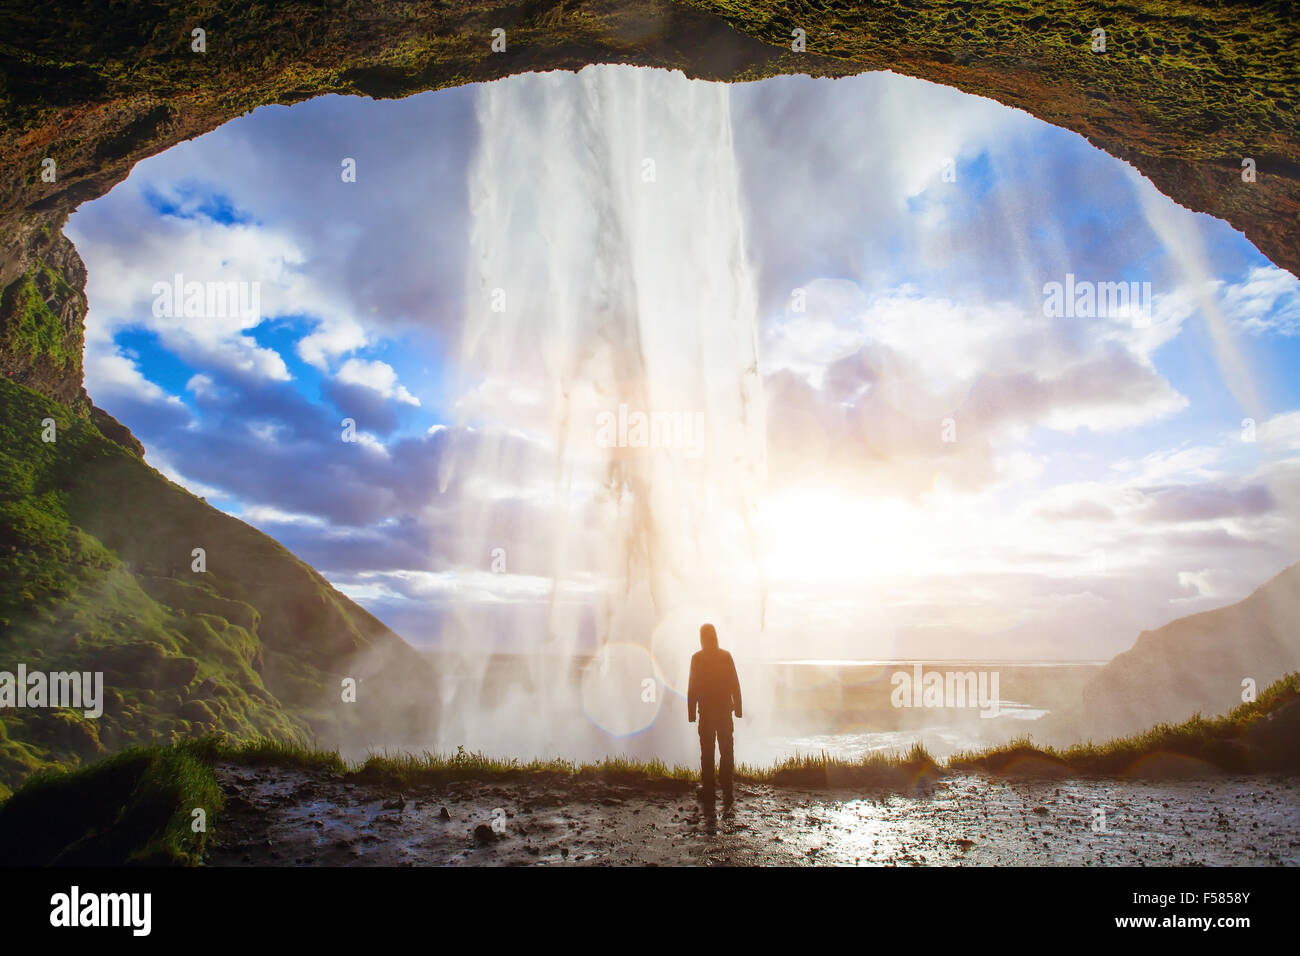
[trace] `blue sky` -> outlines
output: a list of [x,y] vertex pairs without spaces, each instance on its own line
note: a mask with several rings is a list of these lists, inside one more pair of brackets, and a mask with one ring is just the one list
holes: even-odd
[[[674,73],[616,81],[584,70],[583,78],[518,76],[493,86],[454,89],[394,102],[334,97],[256,111],[141,164],[112,193],[77,210],[66,229],[89,267],[86,384],[93,399],[133,429],[163,473],[276,537],[409,639],[434,646],[452,615],[507,642],[544,620],[555,505],[537,503],[558,454],[544,403],[530,410],[484,391],[492,372],[466,358],[463,340],[485,250],[498,249],[474,225],[493,221],[480,175],[488,145],[510,174],[498,192],[516,202],[563,193],[566,218],[549,241],[518,235],[507,262],[548,264],[521,271],[510,293],[600,278],[589,248],[565,245],[586,229],[587,193],[549,165],[540,113],[587,110],[591,141],[618,157],[632,133],[660,168],[659,198],[636,214],[682,208],[688,233],[724,228],[699,217],[726,185],[683,170],[734,177],[758,354],[763,386],[767,478],[756,504],[770,538],[771,653],[780,656],[1104,657],[1127,647],[1140,629],[1239,598],[1295,560],[1300,479],[1300,285],[1224,223],[1176,207],[1133,170],[1074,135],[992,102],[889,73],[835,81],[782,77],[719,92],[733,147],[695,104],[715,93]],[[488,418],[514,437],[494,447],[492,533],[523,557],[517,570],[487,578],[463,560],[491,542],[464,540],[474,474],[447,464],[481,441]],[[1043,283],[1077,279],[1152,283],[1152,322],[1043,316]],[[184,320],[153,315],[151,288],[179,273],[196,282],[259,282],[261,314]],[[525,369],[505,386],[545,392],[549,382]],[[667,252],[645,284],[686,271]],[[574,581],[618,573],[595,558]],[[339,441],[342,419],[355,419],[361,442]],[[938,443],[942,420],[952,417],[958,440]],[[342,159],[356,159],[357,182],[341,181]],[[1242,441],[1244,418],[1256,421],[1257,441]],[[806,311],[792,308],[792,290],[805,289]]]

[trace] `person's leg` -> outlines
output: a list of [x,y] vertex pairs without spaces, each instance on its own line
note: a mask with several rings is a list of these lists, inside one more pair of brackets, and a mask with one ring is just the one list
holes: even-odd
[[701,750],[701,774],[702,794],[711,797],[714,791],[714,743],[716,731],[714,725],[701,716],[699,720],[699,734]]
[[724,800],[730,803],[733,798],[734,750],[733,725],[730,716],[725,720],[720,722],[717,728],[717,736],[720,755],[720,774]]

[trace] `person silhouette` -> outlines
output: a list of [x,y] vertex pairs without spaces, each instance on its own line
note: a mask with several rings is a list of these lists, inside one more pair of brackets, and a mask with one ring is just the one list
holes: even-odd
[[687,694],[688,722],[696,722],[698,709],[698,727],[701,750],[701,798],[710,803],[715,799],[714,760],[715,740],[720,756],[720,773],[725,805],[733,802],[734,747],[732,715],[742,718],[741,693],[734,661],[729,653],[719,647],[716,630],[712,624],[706,623],[700,627],[701,650],[692,655]]

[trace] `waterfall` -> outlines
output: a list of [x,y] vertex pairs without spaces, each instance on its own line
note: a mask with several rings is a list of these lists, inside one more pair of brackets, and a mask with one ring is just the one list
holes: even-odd
[[[443,714],[436,736],[441,750],[461,745],[500,755],[588,757],[620,753],[688,761],[696,751],[682,698],[700,623],[712,622],[737,661],[748,698],[758,699],[764,599],[755,517],[756,497],[765,473],[765,412],[757,359],[755,281],[745,248],[728,87],[657,70],[590,66],[580,72],[521,76],[484,85],[477,94],[479,137],[468,178],[471,217],[469,285],[459,358],[459,436],[446,458],[440,484],[457,492],[454,571],[499,598],[490,615],[461,602],[442,630]],[[521,654],[508,681],[485,654],[493,649]],[[524,598],[501,600],[500,589]]]

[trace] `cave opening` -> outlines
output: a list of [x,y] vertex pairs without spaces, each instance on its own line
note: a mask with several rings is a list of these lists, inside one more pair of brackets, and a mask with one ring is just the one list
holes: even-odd
[[[115,190],[77,210],[67,228],[87,264],[86,387],[92,399],[144,441],[147,462],[209,503],[269,534],[437,664],[421,726],[402,742],[447,751],[460,744],[515,755],[685,754],[663,724],[679,705],[694,618],[730,624],[769,718],[744,754],[759,761],[818,745],[852,756],[925,738],[942,753],[1010,736],[1051,708],[1016,699],[1040,693],[1034,673],[1012,680],[1001,723],[920,724],[887,712],[889,661],[924,659],[1091,665],[1172,616],[1240,598],[1287,564],[1296,503],[1288,456],[1295,436],[1296,282],[1224,223],[1179,208],[1133,170],[1075,135],[988,100],[889,73],[828,80],[784,76],[732,87],[643,67],[536,74],[384,102],[332,96],[258,111],[138,164]],[[699,416],[699,442],[600,440],[623,414]],[[882,724],[871,732],[828,715],[847,702]],[[1095,291],[1052,308],[1065,287]]]

